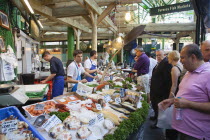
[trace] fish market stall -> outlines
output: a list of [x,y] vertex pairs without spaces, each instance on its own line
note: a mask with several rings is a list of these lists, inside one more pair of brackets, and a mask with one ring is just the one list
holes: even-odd
[[107,139],[125,139],[141,125],[145,121],[148,111],[148,105],[146,102],[146,94],[140,91],[137,91],[136,85],[128,78],[120,77],[124,74],[120,73],[119,74],[115,73],[116,74],[112,74],[113,78],[112,80],[107,78],[111,76],[106,75],[106,81],[100,83],[95,81],[84,84],[80,83],[78,84],[78,88],[76,92],[72,92],[56,97],[51,100],[41,102],[34,104],[23,106],[23,108],[25,111],[29,122],[34,125],[37,130],[44,138],[48,140],[59,139],[71,139],[75,140],[84,139],[88,140]]

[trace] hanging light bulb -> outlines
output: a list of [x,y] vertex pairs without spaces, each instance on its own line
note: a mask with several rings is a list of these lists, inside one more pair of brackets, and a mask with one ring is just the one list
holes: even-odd
[[117,39],[116,37],[116,41],[120,43],[122,42],[122,37],[120,35]]
[[131,18],[130,7],[127,7],[127,11],[128,10],[125,15],[125,19],[127,22],[131,20]]
[[89,48],[91,49],[92,47],[90,44]]
[[108,45],[111,45],[112,41],[110,39],[108,42]]

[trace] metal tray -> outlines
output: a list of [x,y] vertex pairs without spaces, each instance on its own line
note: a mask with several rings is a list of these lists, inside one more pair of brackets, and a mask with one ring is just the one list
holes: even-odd
[[13,85],[5,84],[0,84],[0,94],[7,93],[11,92],[14,88],[14,86]]

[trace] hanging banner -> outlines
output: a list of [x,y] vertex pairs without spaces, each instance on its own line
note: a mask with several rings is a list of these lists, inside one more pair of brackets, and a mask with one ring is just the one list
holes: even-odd
[[191,3],[189,2],[183,2],[185,3],[181,3],[170,5],[164,6],[152,8],[150,10],[150,16],[159,15],[170,13],[178,12],[183,11],[193,10],[193,7]]

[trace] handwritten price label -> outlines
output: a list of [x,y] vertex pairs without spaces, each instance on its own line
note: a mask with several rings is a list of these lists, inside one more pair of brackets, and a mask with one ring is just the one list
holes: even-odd
[[34,111],[35,110],[44,110],[45,105],[43,104],[36,104]]
[[89,126],[91,126],[95,124],[96,123],[96,119],[91,119],[89,122]]
[[4,121],[2,124],[2,133],[6,133],[11,132],[15,130],[17,130],[17,120],[11,120],[9,121]]
[[109,85],[105,85],[105,89],[109,90],[107,89],[109,89]]
[[104,117],[102,113],[97,115],[98,122],[100,122],[104,120]]
[[105,95],[104,98],[105,102],[108,103],[111,99],[110,95]]
[[121,103],[121,98],[119,97],[117,98],[115,98],[115,102],[118,104]]
[[54,115],[48,119],[47,122],[46,122],[42,125],[42,129],[43,127],[48,133],[50,129],[56,125],[62,123],[62,121],[55,115]]
[[102,109],[101,105],[96,103],[96,109],[98,110],[102,110]]

